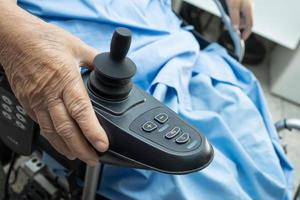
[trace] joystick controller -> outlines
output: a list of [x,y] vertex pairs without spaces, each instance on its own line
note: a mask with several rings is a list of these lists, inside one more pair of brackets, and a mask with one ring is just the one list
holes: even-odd
[[134,84],[132,84],[131,79],[134,75],[136,71],[136,66],[133,61],[126,57],[131,41],[131,32],[125,28],[117,28],[113,35],[111,43],[110,52],[103,53],[96,56],[93,63],[95,68],[93,72],[84,74],[83,79],[85,83],[97,116],[100,122],[108,134],[110,145],[109,151],[100,157],[101,162],[117,165],[151,169],[167,173],[183,174],[202,169],[210,163],[213,157],[213,150],[206,138],[193,127],[179,118],[178,115]]
[[[163,104],[132,83],[131,78],[135,75],[137,68],[134,62],[126,56],[129,50],[131,42],[131,31],[125,28],[117,28],[113,35],[111,43],[110,52],[102,53],[96,56],[93,63],[95,68],[92,72],[85,72],[82,77],[90,98],[97,117],[107,134],[110,142],[109,150],[100,156],[100,162],[121,166],[155,170],[166,173],[175,174],[184,174],[200,170],[209,165],[213,158],[213,149],[204,136],[195,128],[178,117],[178,115]],[[6,105],[1,111],[3,116],[0,116],[0,129],[5,131],[0,133],[1,139],[14,151],[20,154],[27,155],[32,151],[34,145],[38,145],[38,140],[36,140],[37,130],[35,123],[28,118],[25,113],[22,115],[27,122],[27,126],[23,127],[18,127],[17,121],[23,121],[17,115],[19,111],[17,108],[21,108],[13,94],[5,84],[0,83],[1,96],[4,104],[8,103],[16,109],[11,109],[12,112],[8,113]],[[28,138],[34,140],[28,142]]]

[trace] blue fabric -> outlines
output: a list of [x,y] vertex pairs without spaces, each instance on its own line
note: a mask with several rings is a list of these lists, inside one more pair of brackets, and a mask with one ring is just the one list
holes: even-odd
[[75,35],[90,45],[102,51],[108,51],[112,32],[118,26],[129,27],[133,32],[133,42],[129,57],[139,66],[134,82],[163,102],[190,123],[199,129],[209,140],[213,144],[215,151],[215,158],[209,167],[201,171],[182,176],[161,174],[157,172],[124,168],[106,165],[104,169],[103,182],[99,192],[104,196],[114,199],[187,199],[191,200],[210,199],[290,199],[292,188],[292,167],[282,149],[259,84],[254,75],[228,55],[223,48],[216,44],[211,45],[205,49],[200,51],[199,45],[191,33],[180,27],[180,20],[172,13],[169,0],[83,0],[79,1],[63,0],[49,0],[45,1],[21,0],[18,4],[35,15],[61,27]]

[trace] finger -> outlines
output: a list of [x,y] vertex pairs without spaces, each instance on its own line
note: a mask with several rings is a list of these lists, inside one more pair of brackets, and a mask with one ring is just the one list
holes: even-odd
[[55,149],[62,154],[68,158],[68,159],[73,160],[76,158],[64,142],[57,134],[55,130],[51,119],[49,114],[47,112],[43,111],[40,111],[35,114],[37,116],[38,122],[42,131],[42,134]]
[[94,59],[99,52],[97,51],[99,50],[93,49],[95,48],[89,46],[86,44],[82,44],[81,47],[80,56],[81,66],[84,66],[91,70],[94,68],[93,63]]
[[227,3],[229,11],[230,17],[234,26],[235,29],[238,30],[239,30],[240,24],[240,3],[237,2],[239,1],[233,0],[227,0]]
[[53,122],[54,126],[55,129],[58,134],[71,150],[76,157],[90,165],[96,165],[98,161],[98,156],[92,147],[88,144],[80,130],[73,120],[69,115],[62,100],[57,100],[57,102],[53,105],[52,105],[48,108],[50,113],[51,118]]
[[101,126],[96,116],[89,98],[83,83],[81,79],[76,82],[70,88],[63,93],[63,100],[65,104],[67,109],[71,116],[77,123],[85,136],[88,140],[97,150],[101,152],[105,152],[108,148],[108,139],[106,134],[104,130]]
[[242,34],[242,38],[245,40],[249,37],[252,31],[253,23],[253,10],[251,2],[248,2],[248,1],[244,3],[242,8],[242,12],[244,19],[244,30]]

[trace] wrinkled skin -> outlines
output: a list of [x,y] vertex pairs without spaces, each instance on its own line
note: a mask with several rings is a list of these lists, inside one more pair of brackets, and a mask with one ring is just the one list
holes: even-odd
[[228,7],[230,15],[230,17],[236,29],[241,31],[242,37],[245,41],[250,35],[252,30],[253,24],[253,12],[252,14],[253,8],[253,4],[252,0],[226,0]]
[[67,32],[53,25],[46,23],[24,11],[13,3],[5,3],[1,0],[0,7],[3,12],[0,16],[0,62],[3,66],[11,86],[16,96],[31,118],[35,120],[40,126],[44,136],[56,150],[70,159],[78,158],[90,165],[95,165],[99,160],[96,150],[102,152],[106,151],[108,147],[108,139],[103,129],[100,125],[95,114],[81,78],[79,67],[83,65],[92,70],[92,61],[98,52]]

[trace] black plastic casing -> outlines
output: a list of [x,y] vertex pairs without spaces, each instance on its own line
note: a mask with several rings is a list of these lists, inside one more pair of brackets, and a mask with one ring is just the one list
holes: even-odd
[[[209,165],[213,158],[213,148],[208,142],[206,138],[193,127],[179,118],[177,114],[157,100],[133,84],[132,90],[126,99],[119,101],[110,101],[101,98],[91,90],[89,83],[89,73],[84,73],[83,79],[86,86],[96,114],[101,124],[108,134],[110,145],[108,152],[100,156],[100,161],[106,163],[110,163],[115,165],[139,168],[151,169],[165,173],[174,174],[185,174],[200,170]],[[145,121],[150,120],[156,115],[155,111],[169,114],[170,128],[178,123],[188,131],[191,137],[199,142],[192,150],[184,149],[188,144],[184,145],[176,144],[175,139],[171,140],[167,140],[164,135],[167,130],[162,133],[152,132],[154,133],[147,133],[140,128]]]
[[[0,69],[0,125],[0,138],[5,145],[18,154],[27,156],[31,154],[34,148],[34,142],[39,132],[39,128],[37,124],[26,114],[22,115],[27,122],[22,122],[17,118],[16,113],[20,114],[17,109],[18,105],[21,109],[21,106],[13,93],[5,76],[3,70],[1,73],[1,66]],[[2,96],[8,97],[12,102],[9,106],[13,112],[8,114],[12,117],[11,121],[2,115],[2,111],[5,111],[2,106],[3,101]],[[19,128],[16,123],[18,121],[24,124],[24,129]]]

